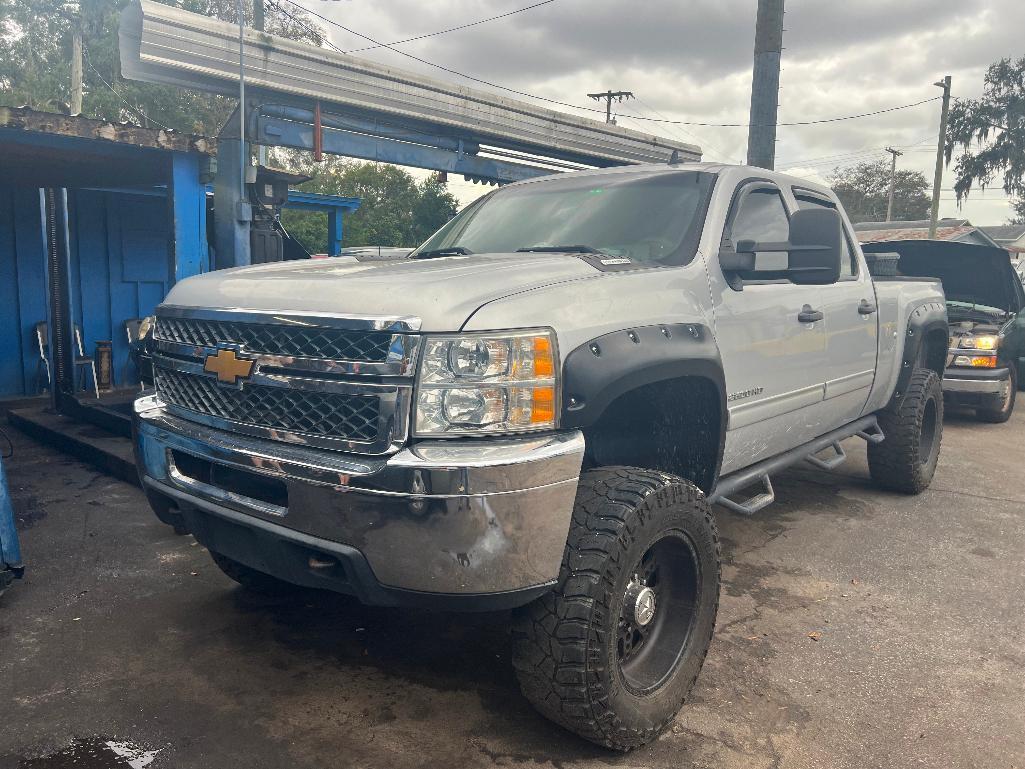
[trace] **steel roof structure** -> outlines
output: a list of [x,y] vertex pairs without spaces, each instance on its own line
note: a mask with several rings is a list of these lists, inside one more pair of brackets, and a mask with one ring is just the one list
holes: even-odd
[[[700,147],[647,134],[507,98],[481,90],[457,86],[405,70],[247,29],[244,38],[245,86],[248,93],[301,107],[320,102],[328,112],[359,117],[424,134],[461,139],[471,153],[480,145],[588,166],[604,166],[667,161],[675,154],[681,162],[700,160]],[[127,78],[175,85],[232,96],[239,92],[239,27],[149,0],[136,0],[123,11],[120,29],[122,74]],[[275,144],[271,137],[258,137],[250,126],[246,138]]]

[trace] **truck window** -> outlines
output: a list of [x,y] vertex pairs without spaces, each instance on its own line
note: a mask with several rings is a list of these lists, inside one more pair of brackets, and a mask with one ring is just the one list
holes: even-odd
[[[789,218],[779,190],[773,187],[766,187],[753,190],[739,199],[737,208],[727,229],[727,236],[735,245],[738,241],[747,239],[764,242],[785,242],[789,236]],[[788,265],[788,255],[784,252],[756,252],[755,262],[759,282],[776,278],[783,279]],[[771,273],[778,272],[778,276]]]
[[[844,225],[844,237],[842,246],[840,278],[855,277],[857,273],[857,262],[852,258],[851,238]],[[835,202],[801,190],[794,189],[794,193],[800,209],[816,208],[827,208],[836,210]]]

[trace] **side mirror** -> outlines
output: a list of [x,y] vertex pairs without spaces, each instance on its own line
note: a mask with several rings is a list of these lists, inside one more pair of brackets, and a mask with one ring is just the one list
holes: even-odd
[[721,269],[726,274],[742,272],[749,272],[754,270],[756,261],[754,242],[749,240],[741,240],[735,246],[730,240],[724,239],[719,255]]
[[839,280],[843,242],[843,233],[840,215],[835,209],[814,208],[796,211],[790,219],[789,242],[788,279],[795,284],[826,285],[835,283]]

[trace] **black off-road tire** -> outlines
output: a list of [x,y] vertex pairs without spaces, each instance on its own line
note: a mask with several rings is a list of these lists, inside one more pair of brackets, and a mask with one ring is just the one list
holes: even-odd
[[211,549],[209,552],[215,564],[230,578],[246,589],[254,593],[266,596],[286,596],[302,589],[291,583],[276,578],[233,560]]
[[990,423],[1003,423],[1009,420],[1014,408],[1018,386],[1015,370],[1013,366],[1008,369],[1009,383],[1009,392],[1007,398],[994,398],[995,403],[989,406],[977,408],[975,412],[978,420]]
[[[701,491],[689,481],[661,472],[624,467],[587,470],[581,477],[559,581],[554,589],[514,615],[513,662],[525,697],[545,716],[590,741],[616,750],[629,750],[654,740],[671,724],[693,686],[705,658],[715,624],[719,596],[720,546],[712,512]],[[678,644],[654,644],[646,649],[659,649],[658,679],[641,692],[629,681],[621,663],[623,623],[621,615],[628,601],[625,591],[635,583],[635,571],[652,552],[668,547],[663,553],[686,552],[687,556],[660,567],[665,576],[658,584],[667,607],[677,607],[651,622],[651,638],[682,638]],[[679,574],[695,573],[691,592],[672,588],[674,567]],[[683,609],[677,597],[684,594],[694,597]]]
[[898,401],[877,414],[880,427],[885,437],[882,442],[868,444],[868,461],[871,478],[882,488],[909,494],[918,494],[928,487],[932,480],[937,465],[942,437],[943,403],[941,380],[933,370],[918,369],[913,372],[905,394]]

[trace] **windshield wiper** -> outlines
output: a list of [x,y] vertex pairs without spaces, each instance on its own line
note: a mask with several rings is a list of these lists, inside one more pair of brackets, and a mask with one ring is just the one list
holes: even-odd
[[461,246],[454,246],[450,247],[434,249],[420,252],[415,255],[414,258],[428,258],[455,255],[472,255],[473,251]]
[[584,245],[561,245],[559,246],[540,246],[520,248],[516,252],[531,252],[554,253],[582,253],[597,254],[604,253],[590,246]]

